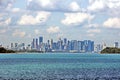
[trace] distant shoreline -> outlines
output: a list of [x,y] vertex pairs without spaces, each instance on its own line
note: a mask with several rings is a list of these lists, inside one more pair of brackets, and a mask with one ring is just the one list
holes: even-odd
[[100,52],[102,54],[120,54],[120,48],[112,47],[107,47]]

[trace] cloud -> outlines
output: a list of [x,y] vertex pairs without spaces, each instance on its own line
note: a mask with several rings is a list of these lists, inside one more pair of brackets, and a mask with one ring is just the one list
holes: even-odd
[[61,22],[65,25],[79,25],[86,21],[87,21],[94,18],[95,17],[91,15],[86,13],[65,13],[65,20],[64,18]]
[[120,18],[114,17],[116,18],[110,18],[103,23],[103,27],[104,26],[108,28],[120,28]]
[[100,33],[102,31],[99,29],[90,29],[86,32],[91,33]]
[[57,26],[52,26],[48,28],[47,31],[49,33],[56,33],[60,32],[60,28]]
[[71,2],[69,6],[69,9],[71,9],[71,11],[80,11],[80,7],[77,2],[73,1],[75,2]]
[[0,26],[5,26],[10,24],[11,22],[11,18],[6,18],[8,19],[1,18],[0,21]]
[[54,8],[54,5],[56,1],[44,0],[28,0],[27,8],[28,7],[30,9],[36,10],[41,9]]
[[70,2],[62,0],[28,0],[27,9],[32,10],[36,10],[40,11],[38,10],[52,11],[58,11],[69,12],[80,11],[80,8],[78,3],[74,1],[72,2]]
[[13,4],[14,4],[15,0],[0,0],[0,9],[3,10],[7,10],[11,8],[12,8]]
[[89,0],[89,4],[90,4],[88,7],[89,12],[90,11],[95,11],[93,12],[100,11],[105,11],[119,9],[120,7],[120,0]]
[[19,21],[17,23],[20,25],[38,25],[42,23],[46,22],[50,14],[49,12],[44,12],[40,11],[42,12],[38,12],[36,16],[30,15],[26,15],[28,14],[23,15]]
[[23,31],[17,30],[15,30],[12,35],[15,36],[19,37],[17,36],[22,37],[23,37],[27,34]]
[[13,13],[20,12],[20,8],[12,8],[12,11]]
[[90,4],[91,3],[89,7],[88,6],[88,10],[92,11],[101,10],[105,8],[106,6],[103,0],[93,0],[95,1],[91,0],[93,1],[90,0]]

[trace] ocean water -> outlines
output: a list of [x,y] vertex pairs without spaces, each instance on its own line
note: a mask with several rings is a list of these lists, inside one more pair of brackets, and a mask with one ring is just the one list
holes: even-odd
[[86,53],[47,53],[43,54],[39,53],[20,53],[18,54],[0,54],[0,80],[120,80],[120,55],[118,54],[104,54]]

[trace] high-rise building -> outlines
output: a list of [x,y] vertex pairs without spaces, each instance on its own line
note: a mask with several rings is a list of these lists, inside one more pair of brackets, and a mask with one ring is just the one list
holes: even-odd
[[83,43],[85,43],[81,46],[83,46],[83,50],[81,51],[86,52],[93,52],[94,50],[94,41],[88,40],[84,40]]
[[36,37],[36,41],[35,45],[37,50],[38,50],[38,39]]
[[88,40],[88,52],[93,52],[94,50],[94,41]]
[[118,48],[119,47],[119,43],[117,42],[115,42],[114,45],[115,48]]
[[99,52],[98,53],[102,50],[102,46],[99,44],[97,44],[95,48],[95,52]]
[[83,43],[84,45],[83,41],[78,41],[78,52],[82,52],[83,50]]
[[50,48],[52,51],[53,47],[53,39],[51,39]]
[[103,49],[107,48],[106,47],[106,43],[103,43],[102,48]]
[[15,48],[19,47],[18,46],[18,43],[15,43]]
[[32,49],[35,49],[35,39],[33,39],[32,44],[31,48],[32,46]]
[[67,43],[67,38],[64,38],[64,45],[68,44]]
[[22,43],[21,46],[24,51],[25,49],[25,43]]
[[78,48],[78,41],[76,40],[72,40],[71,43],[71,50],[76,50],[77,52]]
[[41,37],[43,36],[39,37],[39,44],[43,43],[43,37]]
[[60,37],[59,39],[58,44],[59,51],[63,50],[63,46],[62,48],[63,44],[63,39],[62,41]]
[[88,40],[84,40],[84,43],[83,48],[84,52],[88,52]]
[[67,50],[67,38],[64,38],[63,45],[63,50]]
[[43,45],[44,47],[43,42],[43,37],[41,35],[39,38],[39,50],[42,51],[43,49]]
[[71,41],[68,40],[67,45],[67,51],[71,50]]
[[14,44],[12,42],[11,44],[11,49],[13,49],[14,48]]

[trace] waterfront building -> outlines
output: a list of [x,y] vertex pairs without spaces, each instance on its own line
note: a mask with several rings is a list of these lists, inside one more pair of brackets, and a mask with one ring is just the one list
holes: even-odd
[[88,51],[86,52],[93,52],[94,50],[94,41],[88,40]]
[[14,44],[12,42],[11,44],[11,49],[13,49],[14,48]]
[[18,46],[18,43],[15,43],[15,48],[19,47]]
[[35,46],[37,47],[35,47],[38,51],[39,47],[38,44],[39,46],[38,41],[38,39],[36,38]]
[[43,37],[41,35],[39,38],[39,44],[43,43]]
[[52,51],[53,47],[53,39],[51,39],[50,48]]
[[32,49],[35,49],[35,39],[33,38],[32,44],[31,48],[32,46]]
[[83,41],[78,41],[78,52],[82,52],[83,48]]
[[102,48],[103,49],[107,48],[106,47],[106,43],[103,43]]
[[102,46],[99,44],[97,44],[95,48],[95,52],[99,52],[98,53],[102,50]]
[[29,43],[26,48],[26,50],[30,51],[31,49],[31,45]]
[[118,48],[119,47],[119,43],[117,42],[115,42],[114,45],[115,48]]

